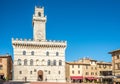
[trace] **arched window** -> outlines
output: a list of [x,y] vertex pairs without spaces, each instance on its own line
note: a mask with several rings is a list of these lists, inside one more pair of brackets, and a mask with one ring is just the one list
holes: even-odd
[[60,74],[62,72],[59,71],[58,73]]
[[37,58],[36,63],[36,65],[39,65],[39,60]]
[[41,64],[44,65],[45,65],[45,60],[43,58]]
[[60,53],[56,52],[56,56],[59,56],[59,54]]
[[48,71],[48,75],[49,74],[52,72]]
[[50,66],[51,65],[50,60],[48,60],[47,65]]
[[22,74],[22,71],[19,71],[19,74]]
[[32,50],[31,55],[34,55],[34,51],[33,52]]
[[41,14],[42,13],[38,12],[38,16],[41,16]]
[[32,74],[32,71],[30,71],[30,74]]
[[47,50],[46,55],[47,56],[49,56],[49,52]]
[[62,60],[59,60],[59,66],[62,66]]
[[20,65],[21,65],[21,59],[18,59],[17,64]]
[[24,65],[27,65],[27,59],[24,60]]
[[23,51],[23,55],[26,55],[26,51]]
[[53,66],[56,66],[56,60],[53,61]]
[[33,63],[33,59],[30,60],[30,64],[32,67]]

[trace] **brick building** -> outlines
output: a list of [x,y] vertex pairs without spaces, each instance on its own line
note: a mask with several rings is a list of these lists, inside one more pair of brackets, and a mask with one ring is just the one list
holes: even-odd
[[7,79],[7,80],[11,80],[12,78],[12,62],[13,64],[12,59],[10,55],[0,55],[0,80]]

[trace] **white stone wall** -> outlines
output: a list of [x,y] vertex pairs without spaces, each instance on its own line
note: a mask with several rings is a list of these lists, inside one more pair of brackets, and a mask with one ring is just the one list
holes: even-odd
[[[21,46],[13,45],[14,50],[14,80],[20,80],[18,81],[24,80],[25,77],[27,77],[27,80],[32,81],[36,81],[38,76],[38,74],[37,74],[39,70],[42,70],[43,72],[43,80],[44,82],[47,77],[47,81],[49,81],[56,82],[54,81],[61,82],[65,82],[65,48],[60,47],[54,48],[50,47],[52,48],[40,47],[41,48],[36,47],[36,48],[32,46]],[[48,60],[51,60],[53,63],[53,60],[56,60],[56,66],[48,66],[47,63]],[[24,59],[27,59],[28,61],[28,65],[26,66],[24,66]],[[22,64],[20,65],[17,64],[17,60],[20,59],[22,60]],[[33,64],[35,65],[31,66],[30,65],[30,59],[33,59]],[[59,64],[59,60],[62,60],[62,66],[57,65]],[[46,52],[48,51],[49,52],[49,56],[46,56]],[[23,51],[26,51],[26,55],[23,55]],[[34,55],[31,55],[31,51],[34,51]],[[56,56],[56,52],[60,53],[59,54],[59,56]],[[22,71],[22,74],[19,74],[19,71]],[[16,43],[18,43],[15,41],[13,41],[13,44]],[[30,72],[31,71],[34,73],[30,74]],[[39,62],[36,62],[36,60],[39,60]],[[33,71],[36,69],[36,72]],[[47,73],[50,71],[50,74]],[[44,60],[44,62],[41,61]],[[59,73],[60,70],[60,75]],[[18,42],[19,43],[19,40]]]

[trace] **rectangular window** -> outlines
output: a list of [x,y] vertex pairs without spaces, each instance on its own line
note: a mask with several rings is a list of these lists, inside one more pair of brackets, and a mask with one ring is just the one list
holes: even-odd
[[0,64],[0,70],[4,69],[3,68],[2,64],[1,66]]
[[22,71],[19,71],[19,74],[22,74]]
[[80,70],[79,69],[78,74],[80,74]]
[[32,71],[30,71],[30,74],[32,74]]
[[2,63],[2,59],[0,59],[0,63]]
[[90,68],[93,70],[93,67]]
[[101,68],[101,65],[99,65],[99,68]]
[[86,75],[89,75],[88,71],[87,73],[86,71]]
[[49,70],[48,74],[52,73],[50,72]]
[[72,65],[72,68],[74,68],[74,65]]
[[86,69],[88,69],[88,66],[86,64]]
[[119,69],[120,71],[120,64],[117,64],[117,69]]
[[80,65],[78,65],[78,68],[80,68]]
[[119,59],[119,55],[117,55],[117,59]]
[[91,72],[91,75],[94,75],[94,72]]
[[74,71],[72,71],[72,74],[74,74]]

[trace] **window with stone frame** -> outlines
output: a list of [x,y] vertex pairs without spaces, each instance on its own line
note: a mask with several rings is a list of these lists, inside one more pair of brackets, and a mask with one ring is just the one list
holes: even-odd
[[86,69],[88,69],[88,65],[86,65]]
[[31,55],[34,55],[34,51],[31,51]]
[[60,70],[58,73],[61,74]]
[[0,63],[2,63],[2,58],[0,58]]
[[51,65],[51,61],[49,59],[47,62],[48,67],[49,66]]
[[22,74],[22,71],[19,71],[19,74]]
[[0,70],[4,69],[3,68],[2,64],[1,66],[0,64]]
[[30,64],[32,67],[33,63],[33,59],[30,60]]
[[32,74],[32,71],[30,71],[30,74]]
[[26,51],[23,51],[23,55],[26,55]]
[[38,12],[38,16],[41,17],[41,12]]
[[49,52],[47,50],[46,55],[47,56],[49,56]]
[[60,53],[56,52],[56,56],[59,56],[59,54]]
[[72,69],[72,74],[74,74],[74,71]]
[[49,74],[52,72],[48,71],[48,75]]
[[119,55],[117,55],[117,59],[119,59],[120,58]]
[[17,62],[18,65],[22,65],[21,60],[22,59],[18,59]]
[[86,75],[89,75],[89,72],[86,72]]
[[94,72],[91,72],[91,75],[94,75]]
[[101,65],[99,65],[99,68],[101,68]]
[[59,60],[59,66],[62,66],[62,60]]
[[56,66],[56,60],[53,61],[53,66]]
[[80,74],[80,70],[78,70],[78,74]]
[[27,59],[24,60],[24,65],[27,65]]
[[72,68],[74,68],[74,65],[72,65]]
[[117,65],[117,69],[120,70],[120,63],[117,63],[119,64],[115,64]]

